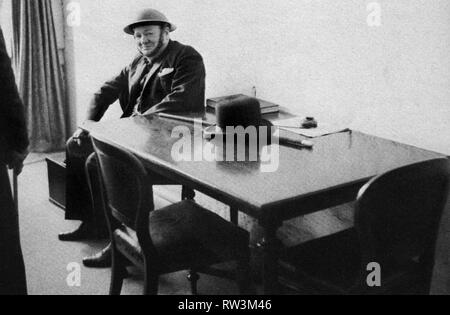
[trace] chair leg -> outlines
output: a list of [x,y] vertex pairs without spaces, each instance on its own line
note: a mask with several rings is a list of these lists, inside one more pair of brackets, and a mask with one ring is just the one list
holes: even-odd
[[190,282],[191,287],[191,291],[194,296],[198,295],[198,293],[197,284],[200,279],[200,277],[198,273],[194,270],[193,269],[189,271],[187,278]]
[[231,207],[230,208],[230,222],[237,226],[239,225],[239,213],[238,209]]
[[159,275],[155,272],[150,270],[146,270],[145,272],[144,279],[144,295],[156,295],[158,294],[159,284]]
[[85,163],[85,174],[89,192],[91,203],[92,213],[89,219],[90,223],[94,229],[96,238],[101,239],[106,238],[111,235],[109,228],[108,216],[104,209],[105,209],[105,205],[103,199],[101,178],[99,172],[100,171],[98,161],[95,152],[88,157]]
[[111,274],[110,295],[120,295],[122,288],[124,279],[127,275],[127,271],[124,263],[122,258],[119,253],[115,250],[113,248],[112,267]]
[[195,191],[185,186],[183,186],[182,189],[182,200],[194,200],[195,196]]

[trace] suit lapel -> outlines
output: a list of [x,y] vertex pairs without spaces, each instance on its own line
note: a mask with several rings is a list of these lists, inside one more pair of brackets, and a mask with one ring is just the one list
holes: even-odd
[[142,75],[146,67],[145,62],[141,62],[137,67],[137,68],[134,74],[131,79],[131,81],[129,85],[129,92],[130,100],[134,99],[136,95],[138,87],[139,89],[140,87],[140,82],[142,79]]
[[131,80],[129,97],[128,106],[126,113],[130,114],[136,104],[137,99],[139,98],[141,94],[148,86],[152,78],[160,68],[162,64],[163,60],[154,63],[152,67],[147,75],[143,86],[141,88],[141,82],[143,73],[145,70],[145,63],[140,64],[137,69]]
[[160,68],[162,64],[162,62],[164,61],[160,60],[156,62],[155,61],[151,69],[148,74],[145,82],[143,86],[143,90],[145,90],[147,87],[152,78]]
[[130,94],[138,87],[140,86],[140,82],[142,79],[142,75],[144,72],[146,65],[144,61],[143,61],[139,63],[133,76],[130,83],[131,83],[129,87],[130,89]]

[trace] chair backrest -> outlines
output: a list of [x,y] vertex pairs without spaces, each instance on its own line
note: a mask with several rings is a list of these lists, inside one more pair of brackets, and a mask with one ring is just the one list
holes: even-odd
[[152,185],[147,183],[148,174],[140,161],[133,155],[108,144],[97,139],[93,138],[93,145],[98,159],[102,184],[105,195],[104,198],[107,215],[111,215],[116,219],[127,226],[139,232],[140,228],[148,230],[148,213],[154,209]]
[[433,268],[435,247],[442,214],[448,196],[449,188],[450,165],[448,159],[437,159],[408,166],[391,171],[374,179],[362,188],[357,201],[355,215],[355,227],[359,234],[363,259],[363,264],[367,263],[376,262],[383,265],[400,266],[410,263],[412,259],[417,259],[421,262],[428,260],[428,268]]

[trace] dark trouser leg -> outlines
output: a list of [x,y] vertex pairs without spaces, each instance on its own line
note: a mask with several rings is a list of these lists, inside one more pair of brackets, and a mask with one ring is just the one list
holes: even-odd
[[83,140],[81,145],[78,145],[72,138],[67,142],[66,159],[66,220],[79,220],[85,222],[92,220],[92,208],[91,197],[88,186],[85,170],[86,160],[93,152],[92,144],[90,143],[90,139]]
[[20,243],[18,215],[15,210],[8,176],[5,164],[0,164],[0,295],[23,295],[27,294],[25,270]]
[[275,295],[280,293],[279,289],[278,276],[278,263],[279,255],[281,247],[281,243],[277,238],[276,233],[281,224],[277,224],[274,222],[264,225],[265,230],[265,234],[263,242],[264,258],[263,275],[264,295]]

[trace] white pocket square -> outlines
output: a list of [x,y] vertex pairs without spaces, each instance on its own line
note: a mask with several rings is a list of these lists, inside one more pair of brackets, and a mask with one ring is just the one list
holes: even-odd
[[159,74],[159,77],[161,77],[165,76],[174,72],[174,68],[164,68],[164,70],[163,68]]

